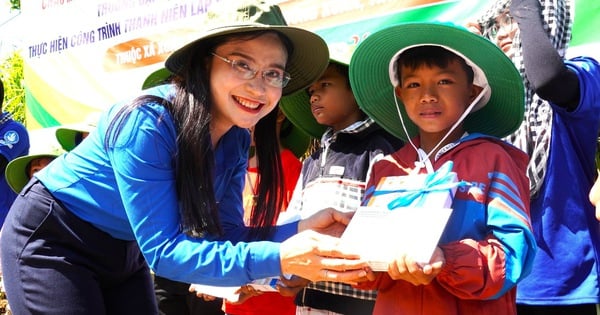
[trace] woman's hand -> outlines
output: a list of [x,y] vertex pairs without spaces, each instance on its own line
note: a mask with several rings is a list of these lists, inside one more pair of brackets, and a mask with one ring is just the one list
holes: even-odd
[[342,212],[332,208],[326,208],[299,222],[298,227],[298,233],[307,230],[313,230],[322,234],[325,234],[337,237],[341,236],[352,217],[354,213],[352,212]]
[[393,280],[402,280],[407,281],[415,285],[427,285],[439,274],[445,262],[445,257],[443,251],[437,246],[429,263],[422,266],[411,258],[403,255],[398,258],[388,266],[388,273]]
[[327,281],[342,282],[350,284],[356,284],[363,281],[374,279],[374,275],[365,261],[360,260],[358,255],[350,252],[344,251],[339,248],[339,238],[332,237],[308,230],[297,234],[282,243],[280,249],[281,270],[283,274],[293,274],[302,277],[311,281]]
[[470,21],[466,23],[465,27],[470,31],[478,35],[482,35],[481,26],[478,22],[474,21]]

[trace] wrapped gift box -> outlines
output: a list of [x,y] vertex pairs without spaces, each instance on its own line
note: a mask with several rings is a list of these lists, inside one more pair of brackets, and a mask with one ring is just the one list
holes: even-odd
[[451,207],[454,195],[458,186],[466,184],[458,181],[456,173],[450,172],[453,164],[449,162],[433,173],[404,176],[385,177],[381,179],[373,195],[364,207],[358,209],[341,238],[344,245],[349,247],[370,262],[371,268],[376,271],[386,271],[388,264],[401,254],[406,254],[422,264],[428,263],[444,230],[452,211]]
[[399,207],[442,208],[451,208],[452,203],[458,184],[457,173],[451,172],[452,162],[447,162],[438,171],[428,174],[419,174],[403,176],[391,176],[381,178],[372,197],[368,201],[367,206],[376,207],[383,207],[392,210]]

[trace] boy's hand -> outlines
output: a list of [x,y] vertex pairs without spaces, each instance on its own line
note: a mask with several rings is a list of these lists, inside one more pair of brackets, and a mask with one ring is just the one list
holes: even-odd
[[280,277],[280,284],[277,285],[277,288],[281,295],[286,296],[294,296],[310,283],[310,280],[300,277],[294,275],[289,279],[284,277]]
[[429,263],[423,266],[422,266],[409,257],[403,255],[397,259],[388,266],[388,273],[393,280],[403,280],[411,283],[414,285],[427,285],[439,274],[445,262],[445,257],[442,250],[437,246]]
[[192,293],[195,293],[197,297],[202,299],[205,301],[212,301],[216,299],[216,297],[211,295],[206,294],[200,291],[198,286],[194,284],[191,284],[188,290]]
[[264,293],[261,291],[257,290],[253,287],[250,285],[246,285],[242,286],[235,292],[239,294],[239,299],[236,301],[227,301],[228,303],[237,305],[243,303],[249,299],[255,296],[261,295]]
[[347,213],[339,211],[333,208],[326,208],[317,212],[311,216],[299,222],[298,227],[298,232],[301,232],[305,230],[313,230],[320,233],[336,237],[341,236],[352,217],[355,213]]

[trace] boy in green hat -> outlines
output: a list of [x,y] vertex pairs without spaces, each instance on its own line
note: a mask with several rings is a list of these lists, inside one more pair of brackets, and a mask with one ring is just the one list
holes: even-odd
[[[301,174],[287,212],[281,214],[280,218],[284,223],[287,218],[302,218],[324,208],[331,207],[345,211],[355,211],[361,202],[370,167],[376,160],[398,149],[403,143],[381,128],[359,108],[350,85],[348,64],[335,60],[331,60],[324,74],[305,90],[283,98],[280,103],[281,109],[292,122],[307,133],[320,140],[320,147],[312,154],[304,160]],[[296,296],[296,303],[299,307],[297,314],[335,314],[355,315],[370,314],[373,308],[376,292],[372,290],[358,290],[349,285],[333,281],[309,283],[306,287],[302,287],[306,283],[288,282],[284,281],[285,285],[297,287],[295,290],[288,288],[282,290],[299,291]]]
[[453,163],[453,171],[464,184],[457,189],[451,207],[453,211],[429,262],[422,264],[405,255],[399,255],[388,265],[388,272],[376,273],[376,280],[359,286],[368,289],[378,289],[378,296],[373,314],[516,314],[516,284],[529,274],[536,249],[529,218],[528,183],[525,171],[529,159],[523,152],[499,139],[517,129],[523,117],[523,88],[519,73],[500,49],[485,39],[453,25],[430,23],[413,23],[393,26],[370,35],[356,50],[350,63],[350,79],[359,105],[381,126],[410,143],[373,166],[363,204],[378,195],[376,186],[385,178],[437,172],[446,162]]
[[19,193],[22,189],[36,172],[42,169],[62,153],[58,150],[51,152],[36,154],[31,154],[14,159],[7,165],[5,174],[8,184],[15,193]]

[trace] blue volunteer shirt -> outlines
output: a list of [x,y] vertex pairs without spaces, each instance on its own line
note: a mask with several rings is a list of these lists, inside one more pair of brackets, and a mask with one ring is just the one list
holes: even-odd
[[[28,133],[24,125],[12,119],[10,114],[6,112],[0,114],[0,154],[9,162],[14,159],[28,154],[30,146]],[[5,169],[1,169],[0,180],[0,225],[1,227],[7,214],[13,202],[16,197],[16,193],[11,189],[6,180],[5,175]]]
[[600,64],[591,58],[579,57],[565,62],[569,68],[578,74],[580,85],[580,103],[574,111],[570,112],[552,103],[553,119],[549,159],[546,165],[553,165],[547,169],[544,182],[537,198],[531,200],[530,207],[532,226],[538,247],[531,274],[517,286],[517,303],[540,305],[600,304],[600,224],[595,217],[595,210],[588,198],[588,194],[593,184],[596,172],[595,156],[598,133],[600,125]]
[[[222,224],[227,226],[227,241],[217,241],[215,237],[193,238],[181,232],[175,184],[174,158],[177,153],[175,126],[170,115],[164,107],[156,103],[148,103],[134,111],[126,121],[115,144],[105,149],[106,133],[110,120],[123,104],[117,104],[101,117],[96,130],[92,133],[72,151],[59,157],[36,175],[55,197],[77,216],[116,238],[124,240],[136,240],[150,267],[159,275],[179,281],[224,286],[241,285],[255,279],[281,274],[278,242],[287,238],[297,232],[297,221],[278,228],[272,241],[231,244],[236,241],[247,239],[248,230],[243,223],[242,191],[247,162],[247,155],[250,139],[248,131],[237,127],[231,128],[221,139],[215,150],[216,165],[214,187]],[[148,93],[168,99],[172,98],[169,84],[151,89]]]

